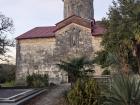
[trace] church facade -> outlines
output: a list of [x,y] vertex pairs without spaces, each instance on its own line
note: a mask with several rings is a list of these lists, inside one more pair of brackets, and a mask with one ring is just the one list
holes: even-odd
[[[17,37],[16,40],[17,45],[16,50],[16,64],[17,68],[16,75],[17,84],[25,84],[26,82],[26,77],[30,74],[35,73],[48,74],[49,77],[49,81],[57,84],[68,81],[67,73],[63,72],[65,71],[59,69],[56,65],[57,64],[62,60],[66,60],[69,58],[73,58],[83,56],[88,56],[86,57],[92,58],[95,56],[95,52],[99,51],[101,48],[100,43],[102,39],[102,36],[105,30],[103,26],[99,22],[95,22],[94,17],[93,0],[63,0],[64,4],[64,20],[60,21],[56,25],[52,26],[41,27],[37,27]],[[94,68],[98,72],[96,73],[100,72],[99,67]]]

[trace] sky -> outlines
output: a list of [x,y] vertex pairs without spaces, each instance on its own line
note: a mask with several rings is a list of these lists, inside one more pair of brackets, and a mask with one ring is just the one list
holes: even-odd
[[[14,34],[11,35],[11,34],[7,36],[14,39],[16,37],[26,32],[35,27],[42,26],[50,26],[54,25],[58,22],[62,20],[63,20],[63,4],[62,0],[0,0],[0,12],[6,16],[12,18],[14,22],[14,27],[15,29]],[[95,20],[101,20],[102,18],[107,16],[106,14],[108,11],[109,6],[112,5],[112,0],[94,0],[94,12]],[[15,51],[14,52],[15,54]]]

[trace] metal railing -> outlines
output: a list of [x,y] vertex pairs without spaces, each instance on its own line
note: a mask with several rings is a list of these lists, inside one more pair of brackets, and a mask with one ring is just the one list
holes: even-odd
[[102,76],[94,76],[91,78],[95,79],[100,86],[106,86],[111,88],[112,81],[112,77],[109,75],[106,75]]

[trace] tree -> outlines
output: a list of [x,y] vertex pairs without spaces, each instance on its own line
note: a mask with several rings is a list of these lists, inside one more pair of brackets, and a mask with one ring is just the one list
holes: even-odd
[[[96,57],[98,63],[106,67],[117,66],[122,71],[126,73],[128,73],[129,69],[131,69],[134,67],[138,67],[139,70],[138,70],[140,74],[140,1],[138,0],[116,0],[118,1],[113,1],[113,6],[109,8],[109,13],[107,18],[103,19],[103,23],[105,26],[107,30],[104,36],[101,44],[103,45],[104,49],[104,50],[97,53],[99,56]],[[132,60],[131,62],[132,58],[134,60],[136,60],[137,64],[133,65],[131,64],[134,64]],[[102,57],[100,56],[101,54],[102,56]],[[134,53],[135,51],[135,55]]]
[[15,65],[4,64],[0,64],[0,83],[9,82],[16,80],[15,79],[15,75],[16,69]]
[[59,68],[67,72],[69,77],[70,77],[70,81],[71,83],[76,82],[77,79],[80,78],[84,78],[86,76],[87,72],[95,71],[91,69],[94,67],[93,66],[93,62],[94,64],[93,60],[90,60],[85,57],[81,57],[79,58],[74,58],[67,61],[62,61],[58,64],[57,65]]
[[[9,40],[8,40],[6,35],[12,32],[13,30],[13,20],[8,17],[7,17],[4,15],[0,13],[0,55],[4,56],[5,57],[7,56],[5,55],[7,51],[9,51],[8,47],[14,46],[14,45],[13,41]],[[0,60],[5,61],[7,61],[7,59],[2,57],[0,57]]]

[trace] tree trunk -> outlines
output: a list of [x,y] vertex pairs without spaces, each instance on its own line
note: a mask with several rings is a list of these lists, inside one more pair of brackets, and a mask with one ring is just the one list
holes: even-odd
[[136,53],[138,65],[138,72],[140,75],[140,44],[137,44],[136,47]]
[[138,55],[137,56],[138,68],[138,72],[140,76],[140,54]]
[[129,72],[129,65],[128,64],[124,64],[123,67],[123,73],[127,74],[128,76]]

